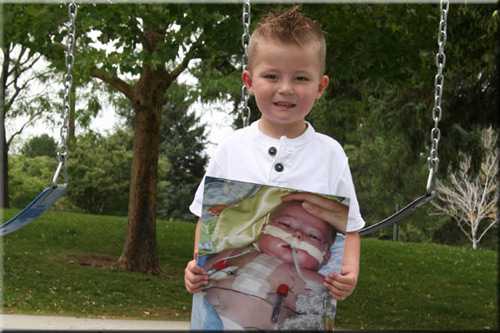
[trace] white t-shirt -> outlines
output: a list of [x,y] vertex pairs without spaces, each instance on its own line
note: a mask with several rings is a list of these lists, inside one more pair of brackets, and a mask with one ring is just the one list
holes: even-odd
[[[308,122],[306,131],[298,137],[291,139],[283,136],[279,139],[270,137],[261,132],[258,126],[258,120],[249,126],[234,132],[218,146],[215,156],[210,160],[205,176],[209,176],[259,184],[284,187],[299,190],[323,194],[340,196],[349,198],[349,210],[347,232],[360,230],[365,224],[360,212],[348,163],[348,159],[340,144],[331,137],[316,132]],[[203,198],[204,182],[204,177],[198,188],[193,201],[189,208],[191,212],[197,216],[201,216]]]

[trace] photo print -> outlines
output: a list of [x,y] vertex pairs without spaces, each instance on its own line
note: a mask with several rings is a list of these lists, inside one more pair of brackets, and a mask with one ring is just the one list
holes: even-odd
[[282,201],[282,198],[292,193],[305,192],[291,189],[210,177],[206,177],[205,182],[200,234],[198,246],[198,264],[208,272],[209,281],[203,292],[207,316],[203,320],[218,323],[219,328],[228,330],[245,329],[333,329],[336,310],[336,301],[332,299],[323,283],[323,276],[334,271],[339,272],[342,264],[344,237],[347,223],[349,198],[313,193],[333,201],[338,209],[335,222],[329,223],[310,214],[304,209],[300,201]]

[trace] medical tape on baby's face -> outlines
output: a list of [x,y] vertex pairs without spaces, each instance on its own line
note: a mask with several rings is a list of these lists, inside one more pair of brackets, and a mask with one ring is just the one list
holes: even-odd
[[271,225],[266,225],[262,231],[262,233],[278,238],[289,244],[293,249],[298,249],[303,250],[318,261],[320,263],[322,263],[324,258],[325,253],[320,251],[319,249],[307,242],[300,240],[292,234],[278,227]]

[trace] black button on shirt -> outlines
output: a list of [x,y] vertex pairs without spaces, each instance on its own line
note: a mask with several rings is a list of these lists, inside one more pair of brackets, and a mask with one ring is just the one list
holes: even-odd
[[279,163],[276,163],[274,167],[277,172],[281,172],[285,169],[284,168],[283,164]]
[[268,152],[271,156],[275,156],[277,152],[277,149],[274,147],[270,147],[268,151]]

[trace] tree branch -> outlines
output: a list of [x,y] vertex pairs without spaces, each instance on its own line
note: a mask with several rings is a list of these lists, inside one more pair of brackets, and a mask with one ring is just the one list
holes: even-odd
[[[9,76],[13,74],[14,71],[17,71],[20,66],[21,60],[22,56],[23,58],[25,51],[26,53],[27,48],[21,45],[21,49],[14,64],[14,65],[8,74]],[[12,51],[14,51],[15,45],[12,46]],[[19,76],[18,74],[17,76]]]
[[487,232],[490,228],[494,226],[497,222],[495,219],[494,222],[493,220],[487,228],[486,227],[478,238],[478,243],[482,238]]
[[12,105],[14,101],[25,86],[25,83],[22,87],[18,87],[17,85],[18,77],[17,75],[16,78],[14,82],[14,88],[15,92],[5,104],[6,108],[9,109]]
[[42,114],[42,110],[31,115],[29,119],[22,125],[20,129],[13,133],[7,141],[6,143],[7,149],[8,150],[10,146],[11,143],[16,136],[21,134],[26,127],[27,126],[31,123],[38,117]]
[[134,97],[133,88],[127,83],[116,76],[112,75],[105,71],[94,67],[91,71],[91,76],[95,77],[108,84],[119,91],[123,93],[128,99],[132,101]]
[[203,34],[203,32],[196,41],[197,42],[194,42],[189,50],[186,54],[181,63],[170,73],[169,72],[172,81],[176,79],[187,67],[191,59],[192,60],[193,59],[197,52],[200,45],[201,45],[203,38],[202,39]]

